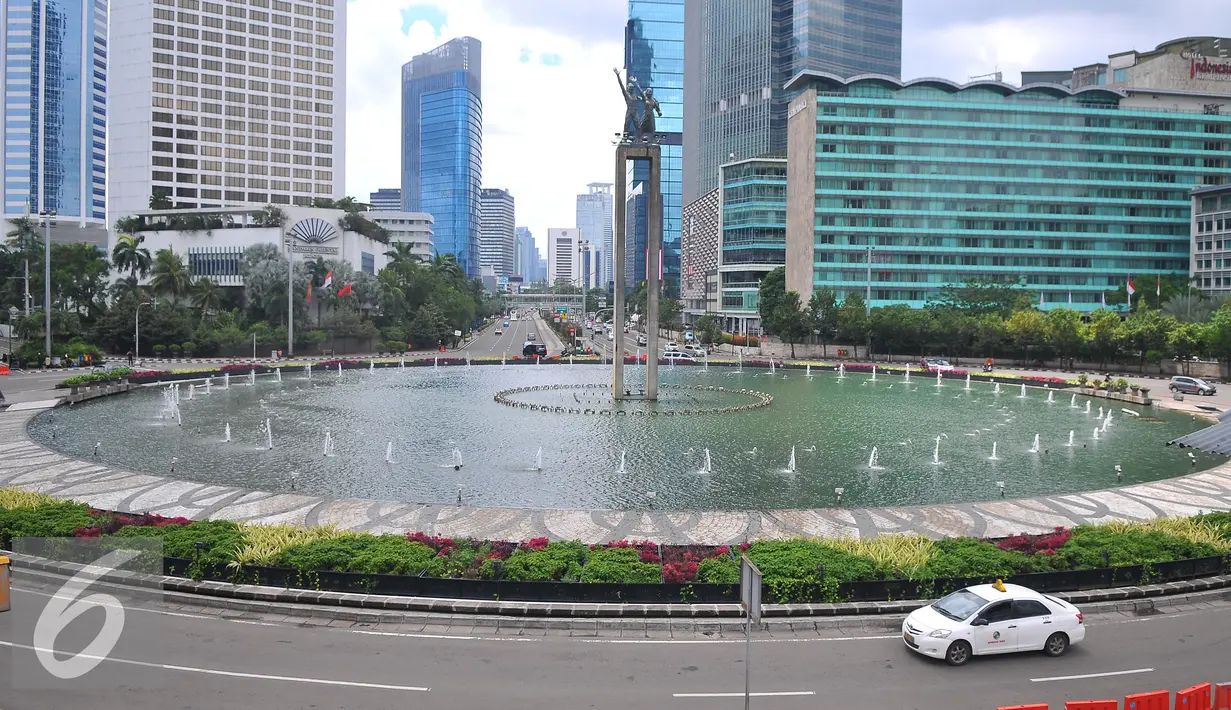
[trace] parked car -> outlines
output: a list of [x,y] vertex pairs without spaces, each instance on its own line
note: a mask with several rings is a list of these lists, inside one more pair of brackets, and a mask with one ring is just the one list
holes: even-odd
[[663,353],[662,357],[664,361],[670,363],[677,362],[692,363],[697,362],[692,354],[676,350],[672,351],[669,350]]
[[921,358],[919,365],[925,369],[937,371],[949,371],[955,368],[946,360],[939,358]]
[[1202,395],[1212,395],[1216,393],[1216,387],[1200,378],[1185,376],[1173,376],[1169,383],[1169,389],[1173,392]]
[[638,334],[637,339],[637,345],[643,347],[648,344],[648,340],[646,334]]
[[1016,584],[998,583],[977,585],[959,590],[909,614],[902,624],[903,640],[907,647],[922,655],[944,660],[954,666],[964,665],[974,655],[1000,654],[1024,651],[1042,651],[1049,656],[1059,656],[1086,637],[1083,616],[1076,606],[1059,599]]
[[523,346],[523,356],[532,358],[536,356],[541,357],[547,357],[547,349],[544,344],[531,342],[526,342]]
[[683,351],[691,354],[695,357],[705,357],[707,353],[706,347],[698,343],[689,343],[683,346]]
[[680,350],[678,343],[672,341],[667,343],[666,342],[665,350],[667,353],[676,352]]

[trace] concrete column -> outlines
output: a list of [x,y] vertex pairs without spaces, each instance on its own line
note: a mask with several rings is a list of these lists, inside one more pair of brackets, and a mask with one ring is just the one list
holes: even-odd
[[662,201],[660,181],[661,155],[659,146],[655,145],[645,149],[644,154],[650,165],[650,174],[647,199],[647,272],[647,367],[645,391],[645,399],[656,402],[658,391],[658,334],[660,281],[659,274],[660,254],[662,247]]
[[613,307],[612,322],[620,326],[614,330],[613,376],[612,385],[613,397],[618,400],[624,398],[623,324],[625,317],[625,291],[626,269],[625,251],[626,245],[626,148],[620,145],[616,150],[614,209],[613,222],[614,268]]

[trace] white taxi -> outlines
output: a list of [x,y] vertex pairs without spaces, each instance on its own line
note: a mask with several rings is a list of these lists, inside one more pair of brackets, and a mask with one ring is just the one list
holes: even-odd
[[904,643],[911,649],[923,655],[944,660],[954,666],[964,665],[974,655],[1002,654],[1023,651],[1041,651],[1052,657],[1063,655],[1071,645],[1081,642],[1085,636],[1083,616],[1076,607],[1060,599],[1015,584],[1003,584],[999,580],[993,584],[976,585],[959,590],[927,606],[916,610],[907,616],[902,627]]

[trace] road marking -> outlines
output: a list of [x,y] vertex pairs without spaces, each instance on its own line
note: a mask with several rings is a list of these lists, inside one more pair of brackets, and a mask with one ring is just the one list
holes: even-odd
[[[745,697],[745,693],[741,692],[734,693],[674,693],[672,697],[681,698],[716,698],[739,697]],[[811,696],[815,695],[815,691],[778,691],[776,692],[751,692],[747,694],[752,697],[772,697],[795,696]]]
[[[692,645],[731,644],[742,644],[747,642],[742,638],[736,639],[576,639],[584,643],[629,644],[641,644],[662,645],[669,644]],[[793,643],[832,642],[901,639],[901,634],[857,636],[845,637],[791,638],[772,638],[752,639],[751,643]]]
[[[260,674],[147,662],[128,659],[78,654],[79,657],[94,659],[119,664],[190,673],[250,679],[345,687],[415,692],[430,692],[430,687],[407,686],[305,677]],[[64,652],[5,641],[0,641],[0,645],[23,650],[52,653]]]
[[1148,673],[1154,671],[1154,668],[1142,668],[1129,670],[1099,673],[1037,678],[1029,679],[1034,683],[1070,680],[1074,680],[1127,675]]

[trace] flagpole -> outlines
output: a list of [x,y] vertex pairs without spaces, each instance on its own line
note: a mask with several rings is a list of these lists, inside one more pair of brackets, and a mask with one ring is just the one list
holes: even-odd
[[294,300],[293,291],[293,243],[283,231],[283,238],[286,240],[288,263],[288,339],[287,350],[288,358],[293,357],[294,353],[293,336],[294,336],[293,325]]

